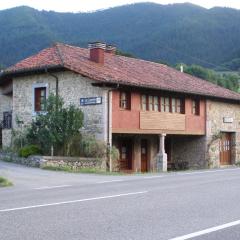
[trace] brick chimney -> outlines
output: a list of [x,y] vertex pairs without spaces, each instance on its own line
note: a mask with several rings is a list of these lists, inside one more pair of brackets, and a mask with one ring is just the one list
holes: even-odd
[[106,48],[105,52],[106,51],[108,53],[112,54],[116,54],[116,47],[112,45],[107,45]]
[[90,60],[97,63],[102,64],[104,64],[104,53],[106,48],[106,44],[105,43],[97,42],[92,42],[94,43],[89,43],[88,47],[90,51]]

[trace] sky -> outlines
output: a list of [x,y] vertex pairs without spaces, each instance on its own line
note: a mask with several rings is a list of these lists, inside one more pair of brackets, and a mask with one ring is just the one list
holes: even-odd
[[168,4],[177,3],[190,2],[202,6],[206,8],[210,8],[216,6],[228,7],[240,9],[240,0],[182,0],[184,1],[178,0],[47,0],[0,0],[0,9],[5,9],[24,5],[29,6],[35,8],[39,10],[51,10],[59,12],[86,12],[93,11],[101,9],[105,9],[111,7],[140,2],[155,2],[161,4]]

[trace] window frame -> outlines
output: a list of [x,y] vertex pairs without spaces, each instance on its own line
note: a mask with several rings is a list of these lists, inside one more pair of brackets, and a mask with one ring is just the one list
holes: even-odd
[[[199,116],[200,114],[200,100],[198,99],[192,99],[191,109],[191,113],[196,116]],[[195,104],[195,108],[194,106]]]
[[[148,96],[149,95],[144,94],[141,94],[141,111],[148,111],[148,98],[147,100]],[[145,97],[145,102],[143,102],[143,98]],[[142,107],[145,106],[145,109]]]
[[45,88],[46,89],[45,92],[45,99],[49,98],[48,97],[48,83],[35,83],[37,84],[33,84],[32,89],[32,115],[34,116],[41,113],[45,113],[47,111],[45,110],[36,111],[36,89],[41,89]]
[[[120,92],[119,101],[119,108],[122,110],[131,110],[131,92],[126,91],[122,91]],[[124,101],[126,105],[124,108],[122,104],[123,101]],[[122,99],[122,97],[125,93],[126,99]]]
[[[161,112],[171,113],[180,114],[185,114],[185,108],[184,104],[185,102],[185,98],[177,96],[175,97],[165,95],[149,94],[141,93],[140,103],[140,107],[141,111]],[[173,102],[175,101],[175,103],[173,106]],[[144,98],[145,102],[143,100]]]

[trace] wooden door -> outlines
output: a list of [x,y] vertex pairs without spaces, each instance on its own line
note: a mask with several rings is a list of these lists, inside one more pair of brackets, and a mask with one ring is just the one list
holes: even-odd
[[230,165],[231,163],[231,133],[222,133],[222,137],[221,135],[219,150],[220,154],[220,164],[223,165]]
[[125,139],[121,139],[120,144],[119,151],[120,149],[120,170],[131,170],[132,168],[132,140],[127,138],[123,138]]
[[141,172],[147,172],[148,170],[148,143],[146,139],[142,139],[141,142]]

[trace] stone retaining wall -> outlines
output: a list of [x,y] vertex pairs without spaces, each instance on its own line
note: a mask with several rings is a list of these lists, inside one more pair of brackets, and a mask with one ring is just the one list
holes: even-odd
[[106,170],[106,163],[105,159],[88,158],[72,157],[62,157],[40,156],[31,156],[27,158],[23,158],[16,155],[17,154],[9,153],[0,153],[0,160],[21,164],[32,167],[40,167],[42,168],[47,166],[58,167],[68,167],[72,169],[72,170],[76,170],[93,168],[97,169]]
[[85,169],[94,168],[99,169],[106,170],[106,161],[103,159],[89,158],[69,157],[56,157],[44,156],[41,163],[41,167],[45,167],[49,166],[56,167],[68,167],[72,169],[73,170]]

